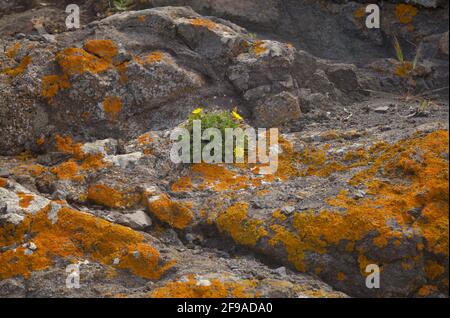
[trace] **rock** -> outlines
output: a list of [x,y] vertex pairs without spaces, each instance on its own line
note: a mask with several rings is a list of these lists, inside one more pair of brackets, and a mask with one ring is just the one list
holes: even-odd
[[150,217],[143,211],[138,211],[129,214],[125,214],[119,219],[119,223],[123,225],[127,226],[135,230],[141,231],[144,230],[152,225],[152,221]]
[[283,92],[279,94],[268,98],[259,102],[259,105],[254,108],[254,116],[257,127],[265,127],[269,128],[276,127],[293,120],[300,118],[301,112],[298,98],[287,92]]
[[376,108],[374,111],[377,113],[383,114],[388,112],[390,108],[389,106],[383,106]]
[[284,267],[280,267],[276,269],[275,268],[274,272],[281,276],[286,276],[287,274],[286,268]]
[[442,53],[448,55],[449,55],[449,33],[447,30],[447,32],[443,34],[441,38],[439,43],[439,47]]

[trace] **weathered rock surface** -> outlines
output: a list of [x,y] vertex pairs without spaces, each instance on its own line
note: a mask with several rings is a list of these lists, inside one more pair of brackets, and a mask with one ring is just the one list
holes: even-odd
[[[0,260],[0,297],[377,297],[448,297],[448,98],[448,21],[447,4],[437,1],[390,1],[383,6],[383,29],[369,32],[364,28],[360,1],[254,1],[164,0],[142,1],[131,9],[139,10],[109,15],[108,1],[81,1],[84,26],[78,31],[61,32],[63,20],[49,21],[50,12],[61,14],[64,4],[56,1],[43,8],[29,1],[0,1]],[[260,175],[261,165],[239,164],[234,165],[176,164],[170,160],[171,130],[181,124],[198,106],[206,110],[238,108],[248,124],[257,127],[281,127],[279,166],[275,175]],[[367,267],[371,263],[381,267],[381,288],[366,288]],[[388,37],[396,33],[404,47],[406,61],[398,62]],[[66,282],[68,265],[80,271],[81,288],[68,289]],[[407,44],[412,40],[422,52],[411,70],[416,52]],[[39,15],[43,17],[39,28],[28,20]],[[160,7],[164,5],[189,5],[193,7]],[[408,94],[415,90],[420,92],[413,98]],[[52,36],[42,36],[42,27]]]

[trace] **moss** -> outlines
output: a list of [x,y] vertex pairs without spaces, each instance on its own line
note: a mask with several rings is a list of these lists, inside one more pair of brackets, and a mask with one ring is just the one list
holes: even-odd
[[103,184],[98,183],[89,186],[88,190],[88,194],[87,198],[91,201],[95,203],[106,207],[119,209],[126,208],[131,208],[137,205],[142,201],[142,197],[139,193],[132,191],[128,191],[124,192],[110,187]]
[[225,212],[223,212],[217,217],[216,222],[218,229],[232,237],[235,242],[247,246],[255,246],[261,238],[266,237],[268,234],[264,227],[264,222],[248,218],[248,211],[249,207],[248,203],[242,202],[229,207]]
[[258,296],[254,289],[257,285],[256,281],[248,280],[233,282],[235,281],[227,281],[223,282],[217,279],[209,279],[210,285],[208,286],[203,286],[199,285],[197,280],[194,275],[189,275],[186,281],[169,282],[151,292],[150,297],[155,298],[253,298]]
[[152,198],[148,201],[148,207],[149,211],[157,217],[160,221],[164,222],[177,229],[184,229],[190,225],[193,219],[193,214],[189,207],[189,204],[172,201],[167,195],[163,194],[162,195]]
[[28,278],[33,271],[43,270],[51,266],[57,258],[63,258],[75,262],[86,257],[106,265],[112,264],[114,259],[120,259],[120,263],[114,267],[119,269],[128,270],[136,275],[149,279],[158,280],[173,264],[173,261],[163,265],[158,251],[144,242],[144,236],[128,228],[110,223],[106,221],[66,207],[59,209],[56,222],[52,222],[48,217],[50,205],[35,215],[28,215],[20,225],[14,228],[4,227],[0,228],[0,242],[6,246],[23,242],[26,236],[31,238],[38,248],[30,255],[24,255],[25,247],[20,247],[14,250],[7,250],[0,253],[0,279],[5,279],[17,276]]

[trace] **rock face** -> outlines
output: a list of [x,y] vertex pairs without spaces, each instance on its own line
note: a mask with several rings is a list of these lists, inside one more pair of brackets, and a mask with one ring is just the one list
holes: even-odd
[[[448,26],[438,19],[449,6],[439,1],[387,1],[383,7],[383,29],[368,32],[363,26],[362,2],[344,1],[161,0],[143,1],[119,14],[104,1],[81,1],[83,28],[64,33],[60,20],[48,21],[49,12],[63,12],[64,4],[55,1],[44,7],[31,1],[0,1],[0,235],[0,297],[448,297]],[[263,164],[174,164],[170,158],[172,128],[179,127],[196,108],[211,110],[237,110],[245,124],[259,128],[280,128],[277,172],[262,175]],[[385,40],[396,33],[406,55],[403,61],[395,58],[392,45]],[[366,281],[372,269],[380,269],[380,288],[369,288]],[[67,287],[69,272],[80,271],[82,289]],[[10,20],[26,20],[41,13],[44,22],[10,24]],[[406,44],[417,39],[418,58]],[[413,100],[405,94],[420,91]]]

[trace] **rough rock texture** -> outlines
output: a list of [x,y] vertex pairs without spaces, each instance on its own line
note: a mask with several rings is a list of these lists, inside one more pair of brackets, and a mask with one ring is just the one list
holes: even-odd
[[[295,1],[165,0],[141,1],[128,11],[119,14],[104,1],[81,1],[82,29],[66,32],[61,18],[66,2],[48,0],[48,7],[32,1],[0,1],[0,226],[0,297],[448,297],[448,3],[437,1],[384,1],[382,29],[369,31],[363,26],[362,1]],[[198,107],[208,110],[236,108],[250,126],[281,128],[278,171],[273,175],[260,175],[261,165],[239,164],[232,165],[174,164],[170,159],[170,133]],[[366,288],[366,266],[375,263],[382,269],[380,289]],[[66,288],[67,266],[75,264],[80,270],[81,289]],[[391,35],[398,35],[406,60],[396,59]]]

